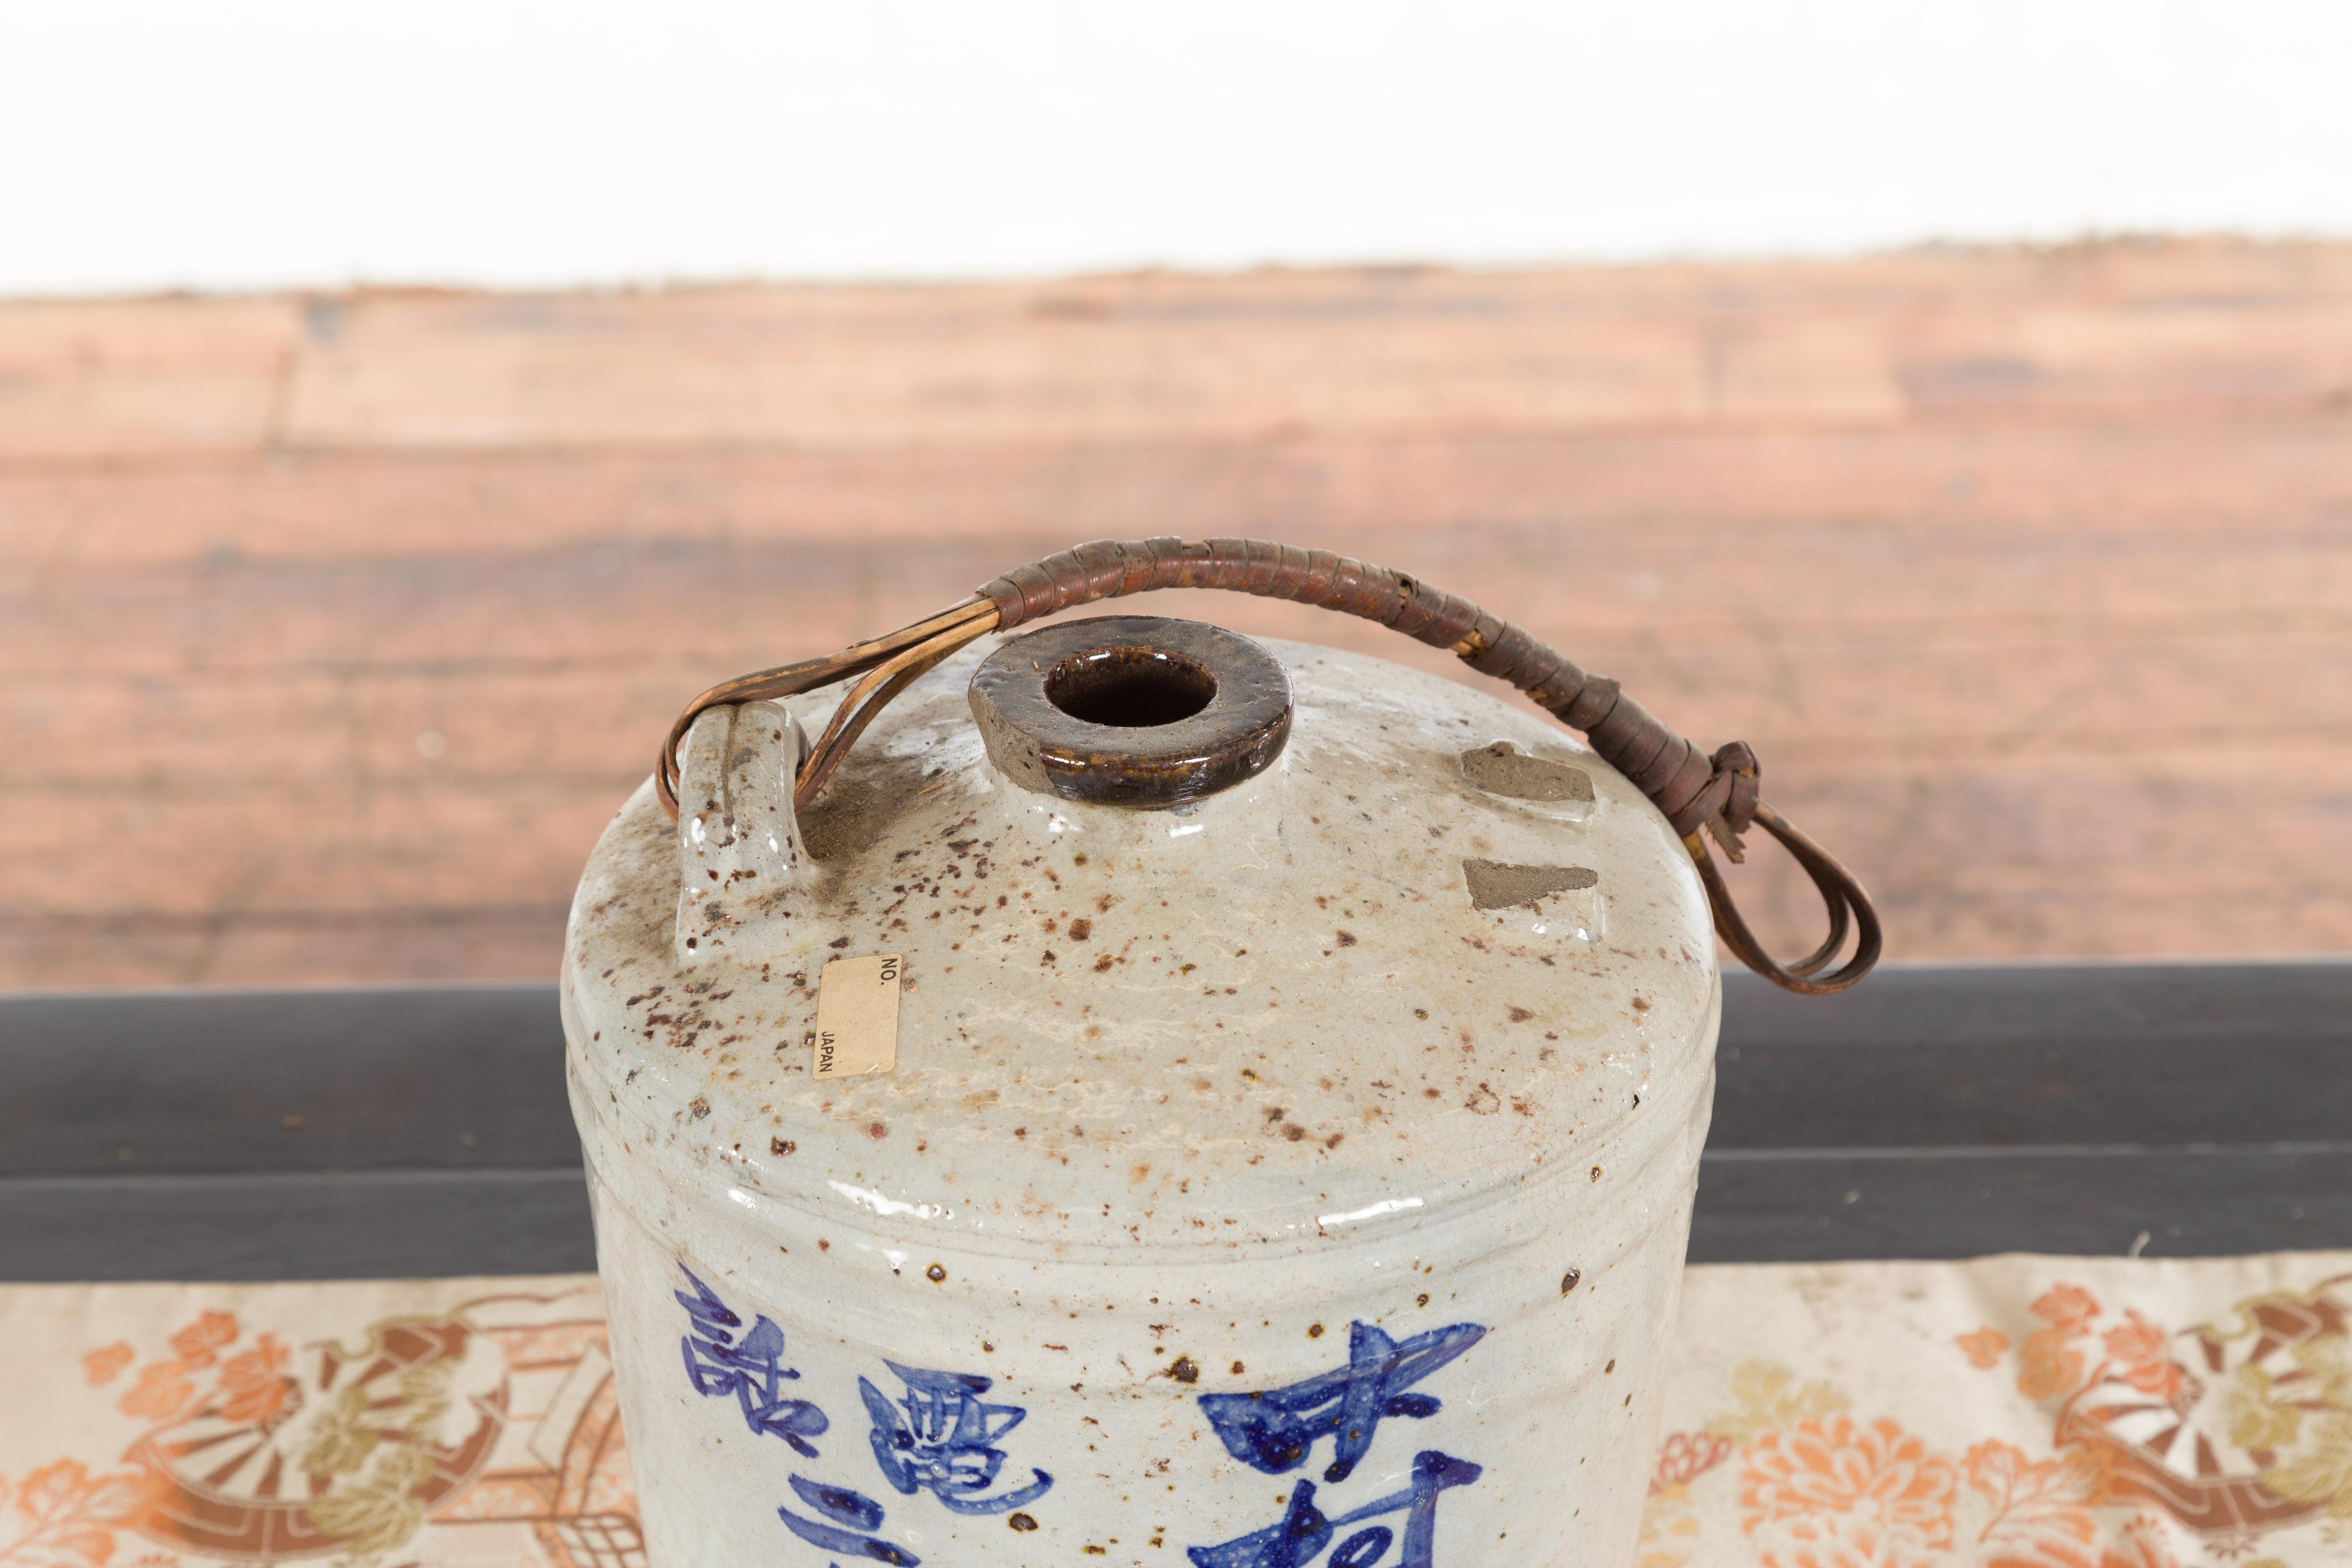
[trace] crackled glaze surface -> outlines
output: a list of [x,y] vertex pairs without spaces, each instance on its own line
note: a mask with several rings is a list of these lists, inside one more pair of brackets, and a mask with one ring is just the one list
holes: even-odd
[[[689,745],[683,830],[641,789],[599,844],[575,902],[563,982],[573,1098],[589,1155],[622,1384],[656,1564],[934,1556],[1005,1563],[1106,1560],[1215,1568],[1381,1568],[1439,1557],[1534,1563],[1630,1562],[1659,1370],[1705,1121],[1718,991],[1705,900],[1672,832],[1631,786],[1538,714],[1380,661],[1277,643],[1297,700],[1289,744],[1265,773],[1173,813],[1087,806],[1020,789],[989,764],[964,700],[977,650],[929,675],[887,712],[805,820],[774,809],[800,736],[780,709],[706,717]],[[826,959],[877,952],[905,956],[897,1070],[817,1084],[806,1047]],[[1590,776],[1544,800],[1479,787],[1463,755],[1499,742]],[[1465,861],[1537,871],[1537,903],[1474,908]],[[1296,1405],[1307,1427],[1250,1424]]]

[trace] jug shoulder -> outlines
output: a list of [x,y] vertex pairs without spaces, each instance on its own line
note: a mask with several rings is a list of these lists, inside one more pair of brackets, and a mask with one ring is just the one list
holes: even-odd
[[[796,827],[805,859],[788,879],[745,882],[684,921],[677,833],[646,787],[625,806],[595,849],[572,910],[563,974],[575,1089],[584,1112],[673,1180],[722,1184],[781,1203],[1023,1246],[1233,1247],[1423,1224],[1484,1198],[1588,1169],[1583,1154],[1646,1124],[1682,1139],[1708,1079],[1720,991],[1706,897],[1671,827],[1629,782],[1536,712],[1387,661],[1301,645],[1270,644],[1296,698],[1287,745],[1255,776],[1169,811],[1091,804],[1025,789],[992,763],[964,700],[982,647],[930,673],[887,711]],[[836,959],[896,959],[896,1058],[887,1073],[820,1079],[813,1059],[826,966]]]

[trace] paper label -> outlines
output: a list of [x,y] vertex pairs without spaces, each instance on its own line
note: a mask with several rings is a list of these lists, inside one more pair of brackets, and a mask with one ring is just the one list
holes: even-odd
[[899,1007],[900,955],[887,954],[837,958],[827,963],[820,980],[817,1025],[813,1040],[813,1077],[823,1080],[893,1070],[895,1064]]

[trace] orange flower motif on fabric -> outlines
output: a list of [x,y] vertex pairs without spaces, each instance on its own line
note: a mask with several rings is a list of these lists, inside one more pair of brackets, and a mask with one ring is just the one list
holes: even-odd
[[2059,1284],[2032,1302],[2030,1310],[2065,1337],[2078,1337],[2085,1332],[2101,1310],[2095,1299],[2087,1291],[2077,1286]]
[[2029,1336],[2021,1348],[2018,1389],[2027,1398],[2038,1401],[2072,1394],[2081,1386],[2086,1365],[2084,1357],[2072,1343],[2085,1335],[2101,1310],[2095,1297],[2080,1287],[2060,1283],[2032,1302],[2031,1310],[2051,1326]]
[[[16,1519],[0,1524],[0,1568],[103,1568],[115,1551],[114,1529],[137,1523],[149,1505],[150,1482],[139,1472],[92,1476],[79,1461],[63,1459],[28,1473],[15,1488],[0,1477],[0,1499],[11,1502]],[[7,1525],[19,1526],[12,1537]]]
[[1997,1365],[2011,1346],[2011,1342],[2006,1335],[1988,1325],[1972,1332],[1955,1336],[1954,1342],[1967,1357],[1970,1364],[1978,1370],[1989,1370]]
[[1968,1513],[1971,1531],[1983,1550],[1985,1568],[2090,1568],[2089,1548],[2100,1531],[2093,1510],[2106,1499],[2110,1476],[2104,1455],[2078,1449],[2051,1459],[2036,1461],[2012,1445],[1991,1439],[1969,1450],[1963,1470],[1971,1493]]
[[2029,1335],[2021,1350],[2017,1390],[2027,1398],[2037,1401],[2071,1394],[2080,1386],[2085,1371],[2085,1359],[2070,1342],[2071,1337],[2058,1329],[2046,1329]]
[[259,1337],[254,1347],[224,1362],[218,1383],[217,1415],[229,1422],[257,1425],[267,1421],[282,1408],[295,1391],[294,1382],[282,1374],[289,1360],[289,1351],[267,1332]]
[[2170,1359],[2168,1335],[2135,1309],[2126,1312],[2126,1323],[2108,1331],[2102,1338],[2107,1355],[2121,1365],[2122,1374],[2131,1386],[2156,1398],[2169,1401],[2179,1394],[2183,1383],[2182,1372]]
[[234,1314],[217,1310],[206,1310],[195,1321],[171,1337],[170,1346],[186,1368],[193,1370],[212,1365],[218,1351],[234,1342],[239,1334],[239,1326]]
[[1908,1568],[1927,1563],[1952,1542],[1958,1468],[1887,1418],[1863,1425],[1841,1415],[1829,1421],[1805,1420],[1792,1433],[1767,1432],[1746,1451],[1741,1478],[1744,1531],[1756,1542],[1766,1568]]
[[195,1387],[186,1375],[186,1367],[180,1362],[157,1362],[144,1368],[134,1385],[121,1398],[118,1407],[123,1414],[162,1422],[177,1418],[195,1394]]
[[112,1380],[136,1359],[136,1352],[127,1342],[119,1341],[112,1344],[86,1353],[81,1360],[87,1382],[93,1386],[101,1385]]
[[[2105,1546],[2097,1561],[2096,1568],[2180,1568],[2178,1560],[2154,1529],[2138,1521],[2125,1528],[2120,1540]],[[2263,1568],[2263,1563],[2247,1563],[2246,1568]]]
[[1729,1457],[1735,1446],[1730,1438],[1700,1432],[1678,1432],[1667,1435],[1662,1444],[1656,1470],[1649,1486],[1650,1494],[1656,1495],[1689,1483]]

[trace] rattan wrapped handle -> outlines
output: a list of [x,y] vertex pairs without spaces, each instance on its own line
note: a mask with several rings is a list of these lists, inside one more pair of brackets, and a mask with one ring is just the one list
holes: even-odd
[[[1017,569],[985,584],[974,598],[903,630],[824,658],[740,678],[706,691],[680,715],[662,750],[656,778],[662,802],[675,818],[677,746],[696,714],[711,706],[790,695],[861,675],[811,752],[794,787],[795,805],[806,806],[881,708],[923,673],[976,637],[1070,607],[1163,588],[1214,588],[1285,599],[1360,616],[1457,655],[1478,672],[1508,681],[1572,729],[1654,801],[1681,837],[1706,888],[1719,936],[1749,967],[1791,991],[1827,994],[1853,985],[1875,964],[1883,944],[1879,921],[1868,896],[1852,872],[1760,799],[1760,764],[1743,742],[1706,753],[1624,694],[1612,679],[1591,675],[1518,626],[1410,575],[1335,554],[1254,540],[1158,538],[1137,542],[1095,542]],[[1710,832],[1732,860],[1743,858],[1741,834],[1759,825],[1790,851],[1823,897],[1830,926],[1824,944],[1801,960],[1783,964],[1765,953],[1738,911],[1705,841]],[[1856,947],[1843,966],[1829,968],[1852,934]]]

